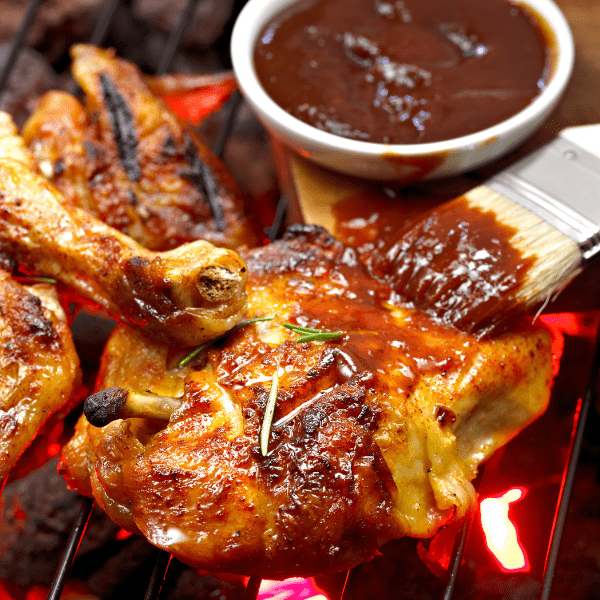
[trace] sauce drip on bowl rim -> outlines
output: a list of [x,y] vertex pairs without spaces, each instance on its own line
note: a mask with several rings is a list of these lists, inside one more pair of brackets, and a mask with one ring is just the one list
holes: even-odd
[[395,2],[348,0],[304,0],[276,16],[264,29],[255,48],[254,59],[257,76],[270,97],[293,116],[324,131],[357,140],[394,144],[426,143],[456,138],[488,128],[514,115],[529,104],[544,88],[549,62],[548,44],[535,18],[522,8],[505,0],[440,0],[433,3],[410,0]]

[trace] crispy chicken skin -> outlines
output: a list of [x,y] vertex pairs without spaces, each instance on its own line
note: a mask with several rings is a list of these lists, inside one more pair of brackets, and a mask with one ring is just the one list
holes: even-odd
[[33,172],[38,172],[38,166],[36,161],[24,142],[23,138],[19,134],[18,130],[11,116],[7,112],[0,111],[0,161],[6,159],[17,160],[21,162]]
[[228,248],[256,245],[255,230],[245,211],[243,195],[218,158],[196,138],[190,129],[151,91],[139,69],[131,63],[116,57],[114,52],[89,45],[74,45],[71,50],[73,75],[85,93],[85,107],[74,97],[64,92],[48,92],[23,128],[23,135],[44,173],[70,202],[130,236],[143,246],[155,250],[167,250],[200,238]]
[[197,241],[166,252],[153,252],[140,246],[130,238],[89,215],[86,211],[69,205],[55,188],[42,177],[33,173],[20,161],[0,160],[0,251],[6,252],[30,271],[55,278],[79,293],[85,299],[100,306],[112,316],[141,328],[150,336],[176,344],[192,346],[213,338],[230,329],[243,315],[246,303],[245,284],[247,276],[245,263],[235,251],[216,247],[206,241]]
[[80,379],[79,363],[65,315],[53,286],[46,284],[22,285],[13,280],[8,272],[0,268],[0,486],[19,457],[28,446],[44,423],[59,410],[69,408]]
[[[471,483],[481,462],[546,409],[552,380],[551,336],[545,328],[524,323],[521,329],[484,341],[435,324],[421,312],[393,305],[391,289],[371,277],[354,252],[319,228],[295,226],[279,241],[246,254],[250,274],[247,318],[272,317],[271,321],[255,322],[238,328],[200,354],[196,363],[178,364],[183,356],[125,326],[118,326],[105,348],[97,389],[117,386],[182,399],[167,424],[143,418],[118,419],[99,429],[82,417],[77,433],[62,454],[60,467],[70,487],[95,498],[117,524],[142,535],[187,563],[212,571],[227,571],[272,578],[317,574],[351,567],[372,557],[382,543],[404,535],[423,537],[474,509],[475,493]],[[278,367],[277,402],[266,456],[261,453],[259,438],[270,388]],[[282,326],[284,322],[343,334],[339,340],[295,343],[298,334]]]

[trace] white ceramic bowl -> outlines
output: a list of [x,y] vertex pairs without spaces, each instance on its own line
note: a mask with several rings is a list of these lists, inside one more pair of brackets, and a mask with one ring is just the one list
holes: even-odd
[[476,133],[445,141],[419,144],[380,144],[348,139],[315,128],[290,115],[269,97],[258,80],[254,67],[253,52],[255,44],[264,26],[277,14],[298,0],[249,0],[241,12],[234,26],[231,42],[231,53],[233,65],[242,93],[264,126],[276,142],[329,169],[362,178],[403,182],[458,174],[490,161],[508,152],[533,133],[557,104],[570,78],[574,60],[574,43],[567,21],[553,0],[520,0],[520,4],[538,16],[543,28],[550,40],[553,57],[548,81],[541,93],[528,106],[512,117],[498,124]]

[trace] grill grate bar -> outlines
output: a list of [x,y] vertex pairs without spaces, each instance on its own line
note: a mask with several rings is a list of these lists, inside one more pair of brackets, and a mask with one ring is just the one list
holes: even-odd
[[244,596],[244,600],[256,600],[258,596],[259,591],[262,580],[260,577],[252,576],[248,579],[246,586],[246,590]]
[[242,96],[238,89],[236,90],[229,99],[226,106],[226,117],[212,149],[215,155],[222,159],[224,155],[226,144],[234,127],[238,112],[242,102]]
[[340,600],[353,600],[356,592],[356,587],[360,577],[361,565],[348,570],[345,581]]
[[168,569],[172,559],[172,554],[158,548],[156,561],[150,579],[144,600],[157,600],[159,597],[166,579]]
[[59,600],[67,578],[70,572],[73,562],[91,515],[95,503],[94,498],[80,497],[81,508],[72,529],[68,539],[51,587],[46,600]]
[[467,542],[471,524],[474,516],[471,516],[461,527],[454,544],[453,551],[451,556],[447,582],[442,598],[442,600],[451,600],[453,596],[455,586],[462,562],[465,547]]
[[586,423],[590,408],[595,400],[596,396],[596,384],[600,368],[600,342],[596,342],[596,347],[585,396],[579,401],[575,415],[572,435],[568,453],[568,457],[559,494],[559,498],[550,537],[543,578],[540,600],[549,600],[554,576],[559,554],[562,535],[568,512],[570,499],[584,436]]
[[108,32],[114,16],[121,0],[104,0],[97,22],[90,38],[90,43],[94,45],[101,45],[105,38]]
[[177,23],[171,33],[167,42],[167,46],[164,53],[162,54],[156,71],[156,75],[164,75],[170,67],[178,49],[184,32],[190,22],[197,4],[199,0],[188,0],[184,8],[181,13]]
[[34,20],[38,10],[41,4],[42,0],[30,0],[28,6],[19,26],[17,33],[11,41],[8,57],[2,67],[0,74],[0,93],[4,91],[11,73],[13,69],[26,36]]

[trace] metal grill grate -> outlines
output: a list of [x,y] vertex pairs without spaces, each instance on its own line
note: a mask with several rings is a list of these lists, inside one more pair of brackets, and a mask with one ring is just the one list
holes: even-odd
[[[558,559],[562,534],[566,519],[589,411],[596,399],[596,384],[600,370],[600,344],[597,343],[586,392],[576,410],[568,455],[563,473],[561,487],[556,507],[553,525],[549,541],[539,600],[549,600]],[[93,499],[80,497],[81,507],[67,542],[48,595],[48,600],[59,600],[95,504]],[[0,71],[0,95],[5,88],[29,29],[43,0],[30,0],[17,33],[13,39],[7,59]],[[168,71],[177,52],[183,34],[200,0],[188,0],[170,36],[156,72],[161,75]],[[450,600],[454,597],[455,587],[460,571],[471,522],[465,522],[457,535],[441,600]],[[172,555],[162,550],[157,550],[155,566],[149,580],[144,600],[159,600]],[[242,100],[241,95],[237,91],[228,102],[225,108],[227,115],[213,149],[218,156],[222,157]],[[106,37],[120,0],[104,0],[90,42],[100,46]],[[360,565],[347,573],[340,600],[353,600],[361,570]],[[272,226],[265,230],[270,240],[275,239],[285,219],[286,200],[281,196]],[[245,600],[256,600],[261,582],[259,578],[251,577],[246,585]]]

